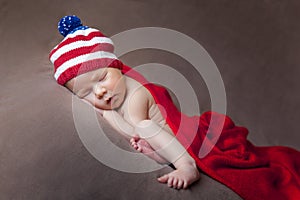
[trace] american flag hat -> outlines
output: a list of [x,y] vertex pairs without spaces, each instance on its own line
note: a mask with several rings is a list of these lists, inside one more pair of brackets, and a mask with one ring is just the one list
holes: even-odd
[[63,17],[58,23],[58,29],[61,34],[65,37],[57,46],[52,49],[49,55],[49,59],[54,65],[54,77],[59,84],[63,85],[70,80],[75,77],[79,75],[99,68],[110,67],[115,68],[122,69],[123,64],[118,59],[114,53],[114,45],[111,39],[105,36],[98,30],[87,26],[83,26],[80,19],[77,16],[73,15]]

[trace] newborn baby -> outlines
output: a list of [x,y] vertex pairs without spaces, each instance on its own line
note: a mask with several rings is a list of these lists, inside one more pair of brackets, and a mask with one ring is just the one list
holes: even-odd
[[159,182],[168,184],[168,186],[179,189],[186,188],[191,184],[199,179],[200,175],[194,159],[187,153],[185,149],[176,139],[170,128],[167,124],[152,96],[148,90],[139,82],[122,73],[123,64],[117,58],[113,53],[114,47],[112,41],[106,37],[98,30],[86,26],[82,26],[80,19],[75,16],[66,16],[59,21],[58,28],[61,34],[65,37],[50,53],[50,59],[54,65],[54,76],[58,83],[66,87],[78,97],[87,101],[100,111],[105,119],[121,134],[128,139],[134,148],[160,163],[173,163],[175,170],[158,178]]

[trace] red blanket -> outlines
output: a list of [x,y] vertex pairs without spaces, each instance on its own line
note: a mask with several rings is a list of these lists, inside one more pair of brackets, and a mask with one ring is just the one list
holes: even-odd
[[[140,74],[129,67],[124,65],[122,72],[143,84],[150,92],[153,96],[157,104],[162,105],[165,111],[161,110],[168,124],[177,138],[195,160],[199,168],[206,174],[229,187],[244,199],[254,200],[263,199],[278,199],[283,200],[287,199],[300,200],[300,153],[292,148],[276,146],[277,147],[257,147],[250,143],[247,139],[248,130],[243,127],[236,126],[232,120],[227,116],[214,112],[206,112],[199,116],[190,117],[178,111],[167,91],[162,87],[150,83]],[[198,157],[200,149],[209,149],[212,148],[210,152],[203,158]],[[221,134],[218,138],[217,130],[221,129]],[[214,146],[214,139],[218,140]],[[196,135],[192,130],[196,130]],[[207,138],[204,143],[205,136]]]

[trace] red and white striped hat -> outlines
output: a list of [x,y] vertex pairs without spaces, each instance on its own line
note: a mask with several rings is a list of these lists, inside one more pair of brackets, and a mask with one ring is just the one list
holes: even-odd
[[103,35],[99,30],[85,26],[82,26],[81,22],[79,18],[73,15],[74,16],[66,16],[61,19],[58,24],[58,29],[61,34],[66,37],[53,49],[52,49],[49,55],[49,58],[54,65],[54,77],[60,85],[64,85],[66,82],[79,75],[99,68],[110,67],[121,69],[123,65],[121,61],[120,62],[113,52],[115,48],[111,39]]

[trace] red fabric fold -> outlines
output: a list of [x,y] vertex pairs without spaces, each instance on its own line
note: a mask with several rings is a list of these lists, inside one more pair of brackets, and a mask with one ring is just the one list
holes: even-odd
[[[236,126],[228,116],[214,112],[206,112],[199,116],[190,117],[178,111],[166,89],[162,87],[149,83],[142,75],[129,67],[124,65],[122,72],[128,76],[140,82],[147,88],[154,98],[157,104],[159,104],[165,109],[161,111],[170,127],[177,138],[195,160],[200,170],[216,180],[229,187],[244,199],[249,200],[269,199],[282,200],[300,200],[300,152],[292,148],[279,146],[267,147],[257,147],[247,140],[248,131],[245,127]],[[201,159],[199,155],[201,149],[212,149],[209,153]],[[218,134],[218,130],[221,130],[221,135]]]

